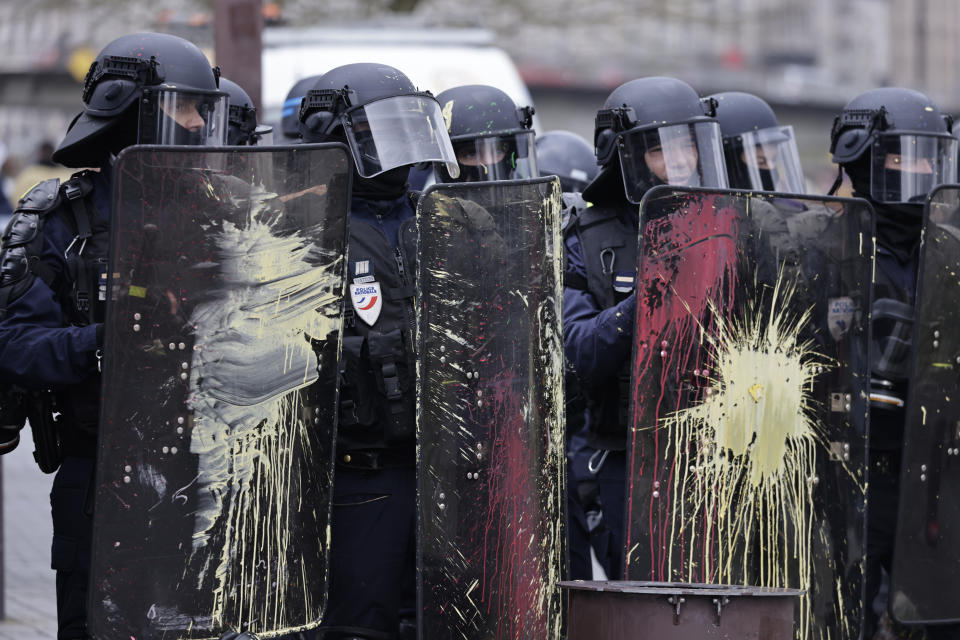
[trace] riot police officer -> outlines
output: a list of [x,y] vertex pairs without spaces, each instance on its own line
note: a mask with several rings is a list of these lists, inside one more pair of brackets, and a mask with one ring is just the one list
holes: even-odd
[[281,110],[280,137],[283,144],[297,144],[300,140],[300,125],[299,114],[302,101],[307,92],[315,85],[320,76],[314,75],[299,80],[289,89]]
[[538,169],[541,175],[557,175],[560,180],[561,188],[564,193],[581,193],[591,180],[595,178],[599,170],[593,148],[586,140],[574,133],[563,130],[553,130],[537,136],[535,141]]
[[228,130],[227,141],[230,146],[255,146],[261,142],[270,143],[269,139],[264,140],[272,133],[272,127],[258,123],[256,109],[251,98],[241,86],[225,77],[221,77],[219,83],[220,89],[228,94],[229,107],[228,112]]
[[40,183],[19,201],[14,221],[3,237],[0,287],[0,382],[38,391],[52,388],[60,418],[52,422],[49,403],[29,414],[57,432],[51,440],[54,450],[44,453],[52,469],[59,465],[51,493],[53,524],[52,566],[57,573],[58,638],[86,638],[86,596],[90,558],[93,468],[97,445],[100,385],[98,360],[103,340],[103,320],[111,206],[111,160],[125,147],[138,143],[225,144],[227,97],[217,86],[218,74],[197,46],[176,36],[143,32],[117,38],[100,52],[86,76],[82,95],[83,110],[72,123],[52,159],[68,167],[99,167],[99,171],[81,171],[61,185],[57,179]]
[[437,162],[454,179],[459,171],[438,103],[429,93],[420,92],[402,72],[387,65],[360,63],[338,67],[322,75],[303,100],[300,117],[304,142],[342,142],[348,145],[354,162],[353,189],[350,214],[348,287],[350,292],[343,335],[337,453],[331,531],[330,597],[322,633],[324,638],[391,638],[415,632],[415,409],[414,280],[416,268],[415,194],[409,191],[407,177],[413,164]]
[[771,191],[800,194],[805,192],[804,178],[792,126],[780,126],[771,107],[762,99],[752,94],[741,92],[723,92],[707,97],[716,101],[716,115],[721,130],[728,180],[730,188],[758,191]]
[[702,100],[689,85],[673,78],[651,77],[629,81],[613,91],[597,114],[594,138],[599,174],[585,189],[583,198],[594,205],[572,216],[565,230],[566,265],[563,310],[566,355],[586,400],[586,426],[574,444],[572,477],[588,511],[598,502],[611,539],[597,555],[609,578],[619,578],[622,567],[622,535],[624,520],[629,364],[634,329],[638,220],[637,206],[646,191],[659,184],[711,187],[726,187],[719,128],[714,115],[714,102]]
[[441,104],[447,128],[459,165],[459,175],[455,178],[441,165],[436,168],[437,182],[470,182],[504,180],[538,177],[534,141],[535,135],[532,128],[534,109],[528,106],[518,108],[508,95],[495,87],[484,85],[465,85],[446,90],[437,95],[437,101]]
[[[881,567],[889,574],[893,561],[899,498],[899,486],[912,346],[911,341],[918,270],[919,248],[925,198],[937,184],[956,181],[957,140],[951,135],[951,118],[942,115],[928,97],[916,91],[899,88],[880,88],[863,93],[849,101],[833,125],[830,150],[841,171],[830,193],[838,188],[843,172],[851,179],[854,195],[867,199],[876,210],[876,269],[873,289],[870,414],[867,552],[864,638],[872,638],[878,623],[872,605],[881,585]],[[957,627],[928,627],[926,637],[957,637]]]

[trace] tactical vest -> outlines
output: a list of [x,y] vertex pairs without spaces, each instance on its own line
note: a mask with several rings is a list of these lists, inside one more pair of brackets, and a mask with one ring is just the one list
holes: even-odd
[[[585,283],[568,273],[565,277],[565,286],[588,291],[603,309],[614,306],[630,295],[635,289],[637,277],[636,273],[638,228],[623,209],[618,210],[617,205],[589,207],[578,213],[568,226],[568,232],[577,232],[580,242],[587,276]],[[624,449],[629,405],[630,367],[628,358],[616,375],[616,379],[595,387],[580,384],[586,401],[592,444],[601,448]]]
[[[85,171],[75,174],[61,185],[56,178],[39,183],[22,198],[3,235],[0,251],[0,317],[5,316],[9,304],[27,292],[38,277],[50,288],[60,306],[65,326],[83,326],[104,321],[107,287],[110,229],[109,218],[97,215],[91,196],[93,189],[92,172]],[[57,392],[57,408],[68,419],[59,421],[66,426],[62,433],[65,451],[88,453],[95,440],[99,415],[100,377],[92,374],[81,383]],[[73,237],[62,254],[55,259],[43,255],[45,225],[56,216]]]
[[410,218],[401,224],[399,248],[393,247],[382,229],[362,221],[351,220],[349,236],[350,284],[357,282],[376,282],[382,299],[380,311],[371,325],[355,311],[350,300],[345,300],[346,306],[340,370],[341,376],[338,451],[369,449],[404,449],[412,451],[415,440],[415,395],[416,391],[415,316],[416,233],[415,218]]
[[905,407],[894,404],[896,400],[906,403],[908,391],[908,380],[913,352],[912,341],[915,319],[915,301],[916,259],[902,265],[891,255],[878,255],[878,262],[875,274],[871,320],[871,339],[869,359],[871,368],[871,422],[870,445],[873,449],[894,450],[902,446],[906,414]]

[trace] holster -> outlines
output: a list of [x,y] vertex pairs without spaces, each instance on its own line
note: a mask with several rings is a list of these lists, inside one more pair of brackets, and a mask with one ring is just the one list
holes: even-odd
[[63,458],[63,454],[57,427],[57,422],[54,417],[54,397],[51,391],[32,391],[28,393],[27,414],[35,446],[34,458],[42,472],[49,474],[54,472],[59,468]]

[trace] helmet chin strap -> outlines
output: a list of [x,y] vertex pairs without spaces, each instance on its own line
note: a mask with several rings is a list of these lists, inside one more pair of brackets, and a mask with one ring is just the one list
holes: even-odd
[[843,171],[842,166],[838,166],[838,170],[837,177],[828,191],[827,196],[833,196],[837,191],[841,185],[843,180]]

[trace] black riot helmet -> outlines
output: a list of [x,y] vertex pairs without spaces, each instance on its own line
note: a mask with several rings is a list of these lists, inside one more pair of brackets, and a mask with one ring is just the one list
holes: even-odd
[[115,154],[125,147],[134,144],[198,144],[221,145],[226,143],[227,95],[218,88],[219,70],[212,68],[203,52],[191,42],[173,35],[154,33],[138,33],[120,37],[104,47],[90,67],[84,82],[83,96],[84,110],[74,120],[53,156],[54,161],[70,167],[90,166],[102,162],[110,153]]
[[484,85],[465,85],[443,91],[437,96],[460,169],[459,178],[453,177],[441,166],[436,169],[439,182],[477,182],[529,178],[538,176],[532,124],[534,109],[528,106],[518,108],[508,95],[495,87]]
[[266,136],[272,133],[272,127],[258,124],[256,110],[252,100],[241,86],[225,77],[220,77],[220,89],[228,94],[228,129],[227,144],[231,146],[255,146]]
[[360,178],[371,178],[392,170],[424,162],[441,162],[455,175],[459,173],[437,100],[429,92],[419,92],[405,74],[390,66],[373,63],[354,63],[334,68],[321,76],[303,99],[300,110],[301,133],[305,142],[339,141],[348,143]]
[[[939,184],[957,181],[957,141],[952,135],[952,118],[941,113],[928,97],[917,91],[901,88],[880,88],[868,91],[852,99],[835,119],[831,135],[831,159],[850,175],[855,191],[877,202],[890,204],[919,203]],[[839,186],[839,177],[831,192]]]
[[282,107],[280,130],[284,143],[294,143],[300,141],[300,127],[299,112],[303,99],[309,90],[314,86],[321,76],[316,75],[298,80],[289,90]]
[[541,175],[558,175],[563,193],[580,192],[596,177],[599,170],[593,148],[587,140],[572,132],[563,130],[554,130],[537,136],[535,142],[538,169]]
[[691,86],[677,79],[665,77],[648,77],[630,81],[620,86],[611,93],[596,116],[594,140],[597,160],[605,172],[614,170],[619,159],[626,196],[630,202],[638,203],[649,188],[658,184],[723,188],[727,186],[719,128],[715,117],[715,102],[708,99],[701,100]]
[[779,125],[772,109],[764,100],[752,94],[740,92],[723,92],[707,97],[716,101],[716,115],[721,131],[728,178],[730,188],[760,191],[772,191],[790,193],[805,193],[805,184],[794,134],[792,127]]

